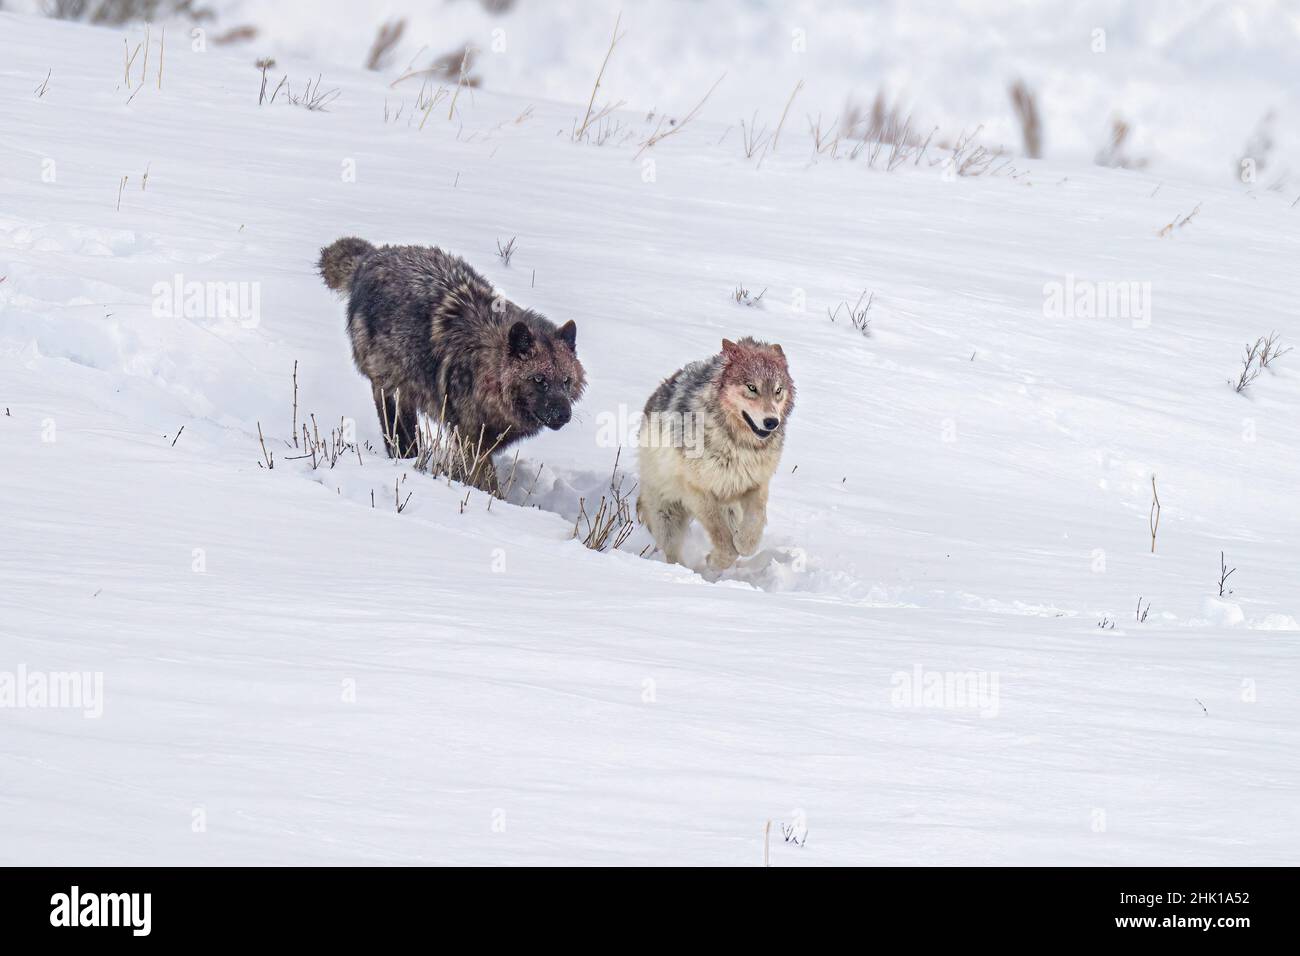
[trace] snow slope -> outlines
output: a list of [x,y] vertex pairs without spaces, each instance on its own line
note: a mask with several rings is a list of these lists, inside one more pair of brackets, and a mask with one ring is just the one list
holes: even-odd
[[[381,25],[404,20],[404,30],[383,71],[390,78],[468,45],[477,52],[472,69],[489,90],[570,103],[585,102],[618,16],[624,35],[605,73],[604,93],[636,110],[686,112],[725,71],[726,78],[710,96],[711,116],[728,124],[754,120],[773,128],[796,83],[803,83],[788,119],[802,134],[810,116],[832,126],[852,102],[865,112],[880,92],[924,134],[937,125],[940,138],[982,126],[989,143],[1020,153],[1023,141],[1007,90],[1022,79],[1037,96],[1046,158],[1080,164],[1091,162],[1110,134],[1112,119],[1121,118],[1132,128],[1125,152],[1158,174],[1242,187],[1240,159],[1251,157],[1257,184],[1282,190],[1293,201],[1300,192],[1300,90],[1295,83],[1300,7],[1292,0],[1019,0],[595,0],[480,2],[470,0],[207,0],[196,5],[212,15],[200,25],[214,43],[238,28],[256,34],[229,47],[249,62],[269,54],[282,62],[310,60],[331,77],[335,68],[354,69],[364,64]],[[7,0],[9,9],[38,10],[46,0]]]
[[[571,144],[575,107],[480,91],[413,121],[410,96],[400,117],[385,76],[332,69],[341,94],[326,113],[257,102],[258,76],[245,57],[168,42],[163,87],[125,88],[121,32],[0,13],[0,673],[79,671],[103,675],[102,716],[71,708],[0,706],[0,863],[760,863],[764,821],[807,827],[806,846],[775,842],[772,865],[982,863],[1296,863],[1300,521],[1292,502],[1300,431],[1300,357],[1284,356],[1243,395],[1229,388],[1243,343],[1274,329],[1295,342],[1297,214],[1282,197],[1071,164],[1018,164],[1015,176],[946,177],[928,162],[887,173],[850,160],[812,162],[808,135],[792,126],[759,170],[723,117],[707,115],[638,158],[635,144]],[[576,324],[591,387],[571,425],[523,444],[513,504],[494,503],[365,452],[328,469],[292,459],[293,367],[298,362],[299,418],[353,419],[360,440],[380,444],[366,383],[351,367],[340,305],[312,272],[317,248],[342,234],[443,245],[465,255],[514,298]],[[639,529],[620,553],[593,553],[571,539],[579,498],[598,499],[616,459],[608,424],[636,411],[662,375],[744,333],[782,342],[800,390],[763,550],[716,582],[638,555],[649,541]],[[1151,283],[1148,317],[1053,317],[1044,288],[1072,281]],[[155,288],[241,282],[258,307],[244,316],[165,315]],[[874,291],[869,338],[826,312]],[[1163,505],[1155,555],[1147,526],[1153,473]],[[766,293],[757,309],[732,301],[739,284]],[[1218,599],[1219,551],[1238,569]],[[320,65],[281,59],[296,84]],[[965,674],[984,692],[970,701],[950,684]],[[513,235],[519,248],[508,268],[494,254]],[[1161,239],[1160,227],[1199,208],[1191,222]],[[276,466],[260,468],[259,423]]]

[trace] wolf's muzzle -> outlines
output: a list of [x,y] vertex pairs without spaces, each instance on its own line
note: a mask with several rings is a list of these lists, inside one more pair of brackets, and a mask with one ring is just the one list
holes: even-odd
[[748,413],[742,410],[742,416],[750,428],[759,438],[764,439],[768,437],[780,424],[779,420],[769,417],[764,419],[765,427],[769,423],[776,423],[764,428],[760,428],[753,420]]
[[565,405],[548,409],[543,417],[544,424],[551,429],[558,430],[570,421],[571,417],[571,409]]

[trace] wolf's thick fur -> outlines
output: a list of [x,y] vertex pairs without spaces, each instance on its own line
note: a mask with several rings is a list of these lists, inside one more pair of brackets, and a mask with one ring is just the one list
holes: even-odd
[[739,556],[756,552],[765,525],[769,482],[778,465],[795,391],[782,348],[747,338],[737,343],[723,340],[723,351],[707,360],[691,363],[664,381],[648,400],[638,441],[640,469],[638,515],[669,562],[680,563],[683,540],[692,517],[701,522],[713,545],[707,560],[710,569],[717,571],[730,567]]
[[[546,427],[558,429],[568,422],[585,385],[584,370],[576,355],[576,326],[572,320],[558,327],[539,313],[521,307],[496,294],[489,282],[460,258],[435,247],[374,246],[360,238],[342,238],[320,251],[319,270],[327,286],[348,297],[347,324],[356,367],[369,378],[390,457],[411,457],[417,450],[417,412],[442,422],[470,447],[501,449]],[[495,490],[495,471],[489,460],[472,474],[455,475],[488,490]]]

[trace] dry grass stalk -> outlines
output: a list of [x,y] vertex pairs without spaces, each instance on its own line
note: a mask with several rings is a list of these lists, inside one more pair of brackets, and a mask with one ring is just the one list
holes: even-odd
[[497,251],[499,258],[503,261],[504,265],[508,267],[515,251],[515,245],[517,237],[513,237],[503,246],[499,238],[497,241]]
[[636,155],[640,157],[641,153],[667,138],[678,133],[690,123],[698,114],[716,88],[727,75],[723,73],[699,102],[679,121],[668,120],[669,128],[664,130],[665,117],[660,118],[655,130],[641,145]]
[[1151,553],[1155,553],[1156,549],[1156,542],[1161,511],[1161,506],[1156,487],[1156,476],[1153,474],[1151,481],[1152,487],[1153,499],[1149,516],[1149,524],[1151,536]]
[[454,117],[456,105],[461,89],[467,86],[476,86],[478,82],[470,80],[469,69],[475,54],[473,49],[468,45],[464,47],[457,73],[457,83],[449,105],[448,121]]
[[1095,164],[1107,167],[1131,169],[1142,169],[1148,164],[1146,158],[1134,158],[1127,153],[1126,147],[1132,128],[1123,118],[1117,116],[1112,119],[1110,134],[1107,143],[1095,156]]
[[400,42],[406,27],[406,19],[399,19],[386,22],[379,29],[366,58],[366,68],[373,71],[384,69],[389,61],[396,46]]
[[815,121],[808,115],[809,130],[813,138],[814,152],[817,156],[829,153],[831,159],[835,158],[838,148],[840,136],[836,131],[839,125],[838,116],[824,131],[822,125],[822,117],[819,113]]
[[1260,366],[1266,369],[1270,367],[1271,362],[1292,351],[1294,347],[1281,347],[1279,334],[1275,330],[1262,340],[1259,359]]
[[[450,95],[448,91],[440,85],[437,90],[429,96],[425,102],[422,110],[423,114],[419,128],[423,129],[427,120],[433,109],[441,99]],[[424,95],[425,90],[423,85],[421,91],[417,99],[417,109],[421,109],[421,99]]]
[[342,94],[338,88],[322,91],[321,86],[321,78],[319,74],[314,87],[309,79],[303,93],[295,95],[290,88],[285,89],[290,102],[303,107],[311,111],[326,111],[327,106]]
[[[834,310],[827,309],[830,320],[834,323],[841,311],[846,311],[853,326],[865,337],[870,337],[870,321],[867,316],[874,301],[874,291],[868,297],[868,292],[864,290],[857,301],[853,306],[849,306],[846,300],[839,303]],[[867,298],[866,306],[862,306],[862,299]]]
[[1235,381],[1230,380],[1236,393],[1242,393],[1262,374],[1264,370],[1270,368],[1272,362],[1293,350],[1291,347],[1282,347],[1278,333],[1274,331],[1267,336],[1261,336],[1252,343],[1248,343],[1242,356],[1242,368]]
[[1201,204],[1198,203],[1191,212],[1184,216],[1177,216],[1158,231],[1158,236],[1164,238],[1170,237],[1176,229],[1182,229],[1188,224],[1198,215]]
[[957,176],[977,176],[987,172],[995,160],[1001,155],[1001,151],[993,152],[981,145],[975,143],[976,138],[982,130],[982,124],[968,135],[963,132],[952,149],[953,168]]
[[766,132],[766,126],[758,129],[757,122],[757,115],[756,110],[751,117],[748,127],[742,117],[740,121],[742,140],[742,145],[746,158],[751,158],[765,148],[766,144],[770,138]]
[[1237,570],[1236,568],[1228,569],[1226,565],[1225,553],[1221,550],[1220,554],[1221,564],[1221,570],[1218,582],[1218,594],[1220,597],[1233,593],[1226,587],[1228,578]]
[[461,46],[435,58],[427,68],[415,69],[414,62],[428,47],[422,47],[402,74],[390,83],[390,88],[394,88],[399,84],[414,77],[422,77],[425,83],[435,80],[456,81],[465,86],[476,88],[481,85],[481,78],[472,74],[473,66],[477,51],[467,46]]
[[259,440],[263,456],[263,461],[258,463],[261,468],[264,461],[264,465],[268,470],[274,468],[274,454],[267,449],[265,441],[259,421],[257,424]]
[[1042,127],[1035,97],[1023,80],[1016,80],[1011,86],[1009,91],[1013,106],[1021,127],[1026,155],[1030,158],[1040,158],[1042,154]]
[[899,102],[889,103],[883,87],[875,97],[869,114],[865,114],[856,103],[851,102],[846,106],[842,131],[845,138],[891,145],[901,139],[905,145],[914,146],[919,145],[919,138],[910,133],[910,123],[903,113]]
[[771,152],[775,154],[779,141],[779,137],[790,108],[795,98],[804,85],[802,78],[796,85],[791,94],[781,115],[781,118],[774,133],[771,146]]
[[[130,50],[128,41],[124,38],[124,84],[128,89],[132,87],[131,72],[134,63],[142,48],[143,44],[138,44],[134,51]],[[143,70],[142,72],[142,82],[143,80]]]
[[254,26],[246,24],[231,28],[212,38],[213,45],[221,46],[241,42],[247,42],[256,39],[258,35],[258,29]]
[[614,50],[617,44],[624,34],[620,34],[621,16],[621,11],[617,16],[610,43],[596,77],[582,122],[576,127],[571,137],[574,142],[582,141],[593,124],[614,110],[621,104],[604,106],[600,111],[595,111],[595,101],[602,82],[604,73]]
[[257,66],[261,74],[261,80],[258,103],[259,107],[264,103],[266,96],[267,82],[268,78],[267,73],[275,64],[274,58],[265,57],[258,60],[255,65]]
[[[581,533],[584,546],[594,551],[618,550],[634,532],[637,525],[632,504],[636,484],[623,491],[624,477],[618,473],[621,448],[616,456],[608,493],[602,495],[594,515],[588,516],[585,506],[585,498],[579,498],[579,514],[575,522],[573,538],[577,539]],[[582,534],[581,525],[586,521],[586,532]]]
[[1259,352],[1262,340],[1257,340],[1253,343],[1247,344],[1243,358],[1242,369],[1234,385],[1234,391],[1240,393],[1246,390],[1251,384],[1256,379],[1262,374],[1262,368],[1259,363]]
[[[436,421],[426,416],[420,416],[417,423],[414,449],[407,449],[405,453],[414,455],[413,468],[436,478],[446,478],[448,482],[459,481],[475,485],[500,498],[502,492],[492,460],[492,455],[505,439],[507,434],[498,435],[489,445],[482,430],[478,436],[462,435],[457,427],[448,428],[445,423],[445,401],[443,411]],[[392,441],[391,448],[397,444],[397,436],[386,436],[385,441]]]

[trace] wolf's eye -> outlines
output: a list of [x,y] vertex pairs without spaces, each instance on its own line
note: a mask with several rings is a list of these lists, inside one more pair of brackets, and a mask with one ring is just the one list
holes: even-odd
[[572,377],[566,376],[563,381],[564,386],[565,385],[569,385]]
[[758,390],[756,386],[751,383],[747,383],[746,387],[750,393],[758,394]]
[[545,381],[544,376],[538,375],[533,378],[536,384],[541,384]]
[[778,385],[775,390],[775,395],[780,396],[783,392],[783,386]]

